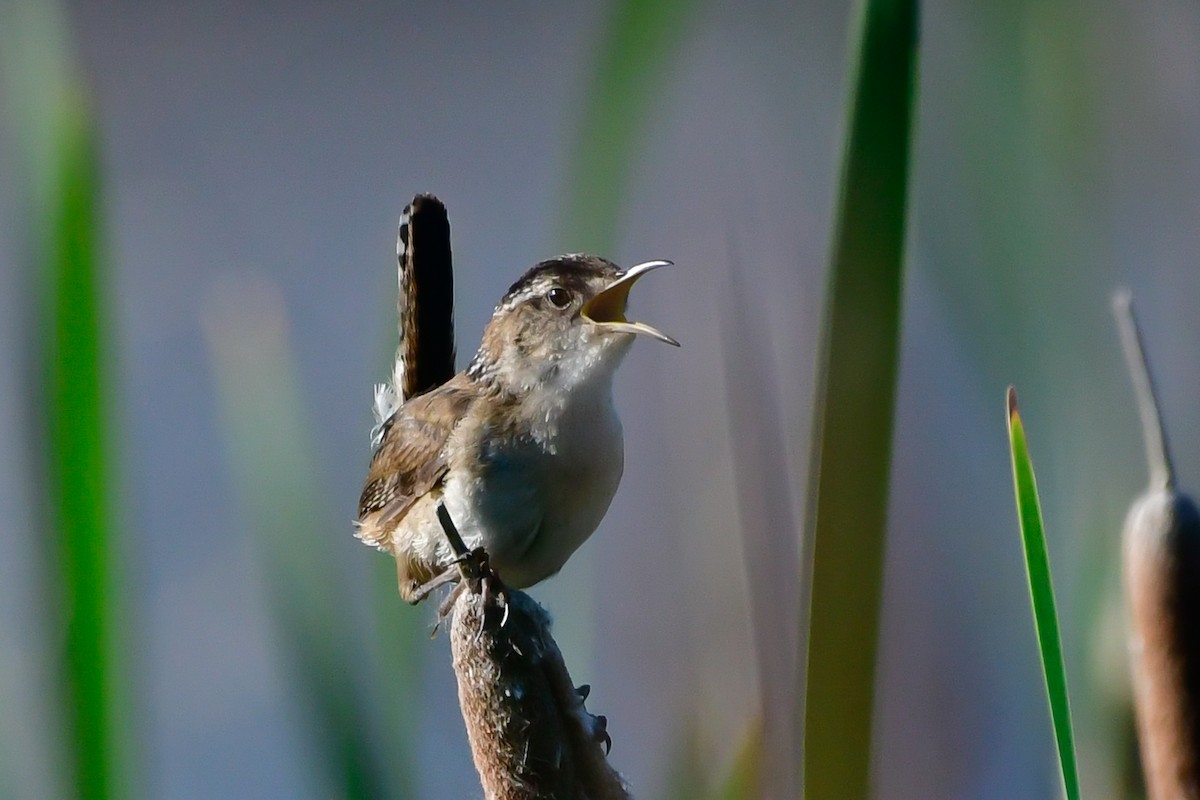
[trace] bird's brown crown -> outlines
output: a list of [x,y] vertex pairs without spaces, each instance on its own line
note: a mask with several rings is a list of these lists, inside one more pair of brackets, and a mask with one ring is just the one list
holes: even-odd
[[559,368],[566,358],[597,344],[597,334],[582,323],[581,312],[585,304],[617,279],[622,272],[617,265],[605,259],[588,255],[567,255],[538,263],[513,283],[497,305],[486,329],[479,349],[467,373],[477,379],[487,376],[509,379],[526,386],[545,379]]
[[587,299],[617,278],[621,272],[620,268],[612,262],[596,256],[581,254],[570,254],[540,262],[529,269],[516,281],[512,284],[497,306],[497,312],[521,303],[542,298],[550,288],[559,287]]

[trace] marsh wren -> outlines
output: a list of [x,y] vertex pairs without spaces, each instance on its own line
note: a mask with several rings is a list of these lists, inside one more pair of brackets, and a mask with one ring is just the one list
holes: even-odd
[[616,492],[623,468],[623,432],[612,402],[612,376],[639,333],[676,346],[678,342],[650,325],[625,319],[629,289],[641,276],[671,262],[651,261],[623,270],[607,260],[588,255],[566,255],[535,265],[511,286],[494,310],[470,367],[423,393],[407,398],[401,385],[405,367],[399,363],[391,386],[376,392],[380,426],[359,508],[355,534],[363,541],[396,556],[400,596],[414,604],[449,577],[454,558],[437,517],[437,506],[443,503],[469,548],[484,548],[491,568],[510,586],[524,589],[554,574],[598,526]]

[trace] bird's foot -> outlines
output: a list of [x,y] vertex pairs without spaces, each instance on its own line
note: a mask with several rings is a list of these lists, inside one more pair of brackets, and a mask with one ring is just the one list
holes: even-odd
[[457,565],[459,573],[472,589],[482,595],[484,612],[481,616],[481,634],[483,622],[486,618],[486,611],[494,596],[499,598],[503,611],[501,627],[508,621],[508,606],[503,584],[490,566],[488,554],[482,546],[468,550],[444,503],[439,502],[436,513],[452,551],[456,555],[450,565]]
[[581,726],[597,744],[603,745],[606,755],[611,752],[612,740],[607,730],[607,718],[603,715],[594,715],[586,710],[585,702],[591,691],[590,685],[584,684],[575,689],[578,700],[578,710]]
[[499,623],[502,628],[507,622],[509,614],[507,593],[503,582],[490,566],[486,550],[481,547],[476,547],[454,558],[443,575],[451,575],[441,583],[455,582],[455,586],[447,595],[440,605],[434,630],[435,635],[442,622],[450,615],[457,600],[468,588],[481,595],[482,609],[480,629],[476,637],[482,635],[489,607],[499,605],[502,610],[502,615]]
[[467,580],[474,583],[479,581],[492,572],[489,562],[489,555],[483,547],[476,547],[457,555],[451,560],[450,565],[458,567],[458,573]]
[[460,562],[460,568],[473,590],[480,594],[482,606],[481,623],[478,636],[482,635],[489,609],[494,605],[498,605],[503,612],[498,626],[502,627],[508,622],[509,608],[506,588],[497,573],[491,568],[486,551],[480,546],[455,559]]
[[499,626],[504,627],[509,617],[509,607],[507,594],[503,583],[494,571],[489,570],[488,574],[480,580],[480,589],[484,611],[495,601],[502,610]]

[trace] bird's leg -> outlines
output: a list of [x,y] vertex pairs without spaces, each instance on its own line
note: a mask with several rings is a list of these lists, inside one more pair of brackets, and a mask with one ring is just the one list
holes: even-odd
[[444,606],[447,613],[461,592],[461,586],[470,585],[473,590],[479,592],[485,612],[481,619],[486,619],[486,609],[497,599],[503,612],[500,624],[502,628],[507,621],[509,611],[504,584],[496,573],[490,566],[487,552],[481,547],[477,547],[456,557],[452,563],[456,564],[464,582],[447,599]]
[[416,587],[408,599],[409,603],[414,605],[425,599],[440,587],[460,580],[460,573],[456,570],[447,568],[428,581]]
[[[443,574],[448,574],[452,576],[447,582],[454,581],[454,587],[440,603],[432,635],[435,636],[441,624],[450,614],[457,600],[468,587],[482,594],[485,609],[490,599],[491,583],[497,579],[488,564],[487,552],[481,547],[463,553],[454,558]],[[486,618],[486,612],[480,619]]]
[[[468,550],[443,503],[439,503],[436,510],[437,516],[455,557],[450,564],[459,566],[457,572],[465,582],[469,582],[473,589],[481,593],[484,609],[489,605],[494,597],[499,598],[504,612],[500,623],[501,627],[507,622],[509,610],[503,584],[488,562],[488,554],[484,548],[478,547]],[[449,610],[460,591],[456,589],[443,605],[441,619]],[[481,616],[481,620],[486,619],[486,613]]]
[[441,624],[449,615],[457,599],[467,587],[469,583],[486,582],[487,576],[491,574],[486,551],[481,547],[464,552],[452,559],[443,572],[425,584],[418,588],[414,603],[426,597],[439,586],[451,583],[455,585],[439,605],[436,621],[432,633],[435,637]]

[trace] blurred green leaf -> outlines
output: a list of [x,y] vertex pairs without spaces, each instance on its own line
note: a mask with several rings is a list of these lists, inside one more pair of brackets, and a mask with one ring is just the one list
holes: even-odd
[[703,753],[699,735],[699,728],[694,719],[688,719],[677,727],[680,733],[675,743],[676,749],[669,768],[667,786],[662,795],[667,800],[695,800],[700,797],[709,800],[757,800],[763,796],[763,770],[765,758],[763,721],[760,717],[751,721],[742,737],[728,772],[713,786],[713,767]]
[[1035,477],[1023,427],[1018,411],[1015,390],[1010,386],[1007,397],[1008,423],[1015,495],[1035,624],[1063,782],[1068,800],[1079,800],[1080,794],[1065,668],[1048,553]]
[[699,4],[694,0],[618,0],[614,5],[592,82],[585,95],[577,142],[569,165],[563,238],[567,249],[606,254],[615,246],[628,179],[637,162],[646,126],[652,114],[652,103],[659,95],[666,71],[685,36],[689,15]]
[[757,669],[759,721],[755,726],[760,742],[762,771],[757,777],[765,796],[788,797],[797,794],[796,746],[797,738],[793,706],[797,671],[796,640],[790,634],[799,610],[798,598],[799,524],[794,511],[792,477],[783,443],[788,439],[778,379],[769,354],[774,342],[771,330],[755,306],[753,271],[739,256],[731,240],[728,280],[718,318],[722,341],[721,364],[724,370],[735,488],[753,646],[753,659]]
[[674,749],[668,758],[666,786],[661,795],[664,800],[692,800],[706,796],[710,769],[703,754],[699,734],[699,724],[691,709],[687,709],[676,727],[678,734],[672,741],[666,744]]
[[63,657],[66,714],[70,730],[76,785],[79,797],[102,798],[121,794],[120,696],[117,642],[118,544],[110,517],[111,459],[108,437],[109,377],[99,238],[98,162],[91,124],[80,104],[65,110],[57,133],[59,178],[43,277],[44,411],[48,437],[48,482],[59,573],[58,582],[66,630]]
[[893,402],[897,371],[911,128],[917,45],[917,8],[915,0],[867,0],[860,8],[842,177],[830,272],[826,320],[818,371],[806,541],[812,552],[811,597],[808,636],[807,690],[804,694],[804,787],[807,800],[850,800],[869,797],[872,716],[892,434]]
[[712,795],[713,800],[756,800],[763,796],[763,786],[762,775],[765,758],[763,728],[762,720],[755,720],[750,725],[744,736],[729,773]]
[[[350,540],[350,526],[328,520],[317,477],[313,447],[289,343],[283,299],[274,286],[260,279],[230,279],[218,288],[206,310],[205,329],[213,361],[235,482],[248,512],[266,574],[271,606],[288,666],[310,712],[311,733],[323,751],[325,771],[346,798],[412,797],[409,736],[386,727],[380,688],[368,683],[367,650],[344,590],[347,579],[336,550],[337,536]],[[387,686],[413,681],[413,675],[387,674]]]
[[373,678],[382,681],[381,689],[374,694],[388,741],[387,746],[398,798],[415,797],[416,753],[421,711],[424,707],[423,676],[426,657],[433,650],[430,640],[428,615],[407,606],[399,596],[395,559],[384,553],[364,552],[370,563],[372,615],[372,638],[378,652]]
[[4,5],[0,37],[0,69],[21,186],[22,226],[32,274],[26,285],[35,296],[29,312],[39,379],[29,392],[30,417],[39,423],[30,460],[47,529],[47,588],[55,603],[46,613],[61,628],[57,668],[64,752],[75,797],[85,798],[127,796],[132,790],[130,704],[125,665],[128,654],[120,578],[120,538],[112,520],[113,457],[109,415],[112,374],[106,313],[98,147],[90,110],[75,75],[64,9],[55,2],[14,2]]

